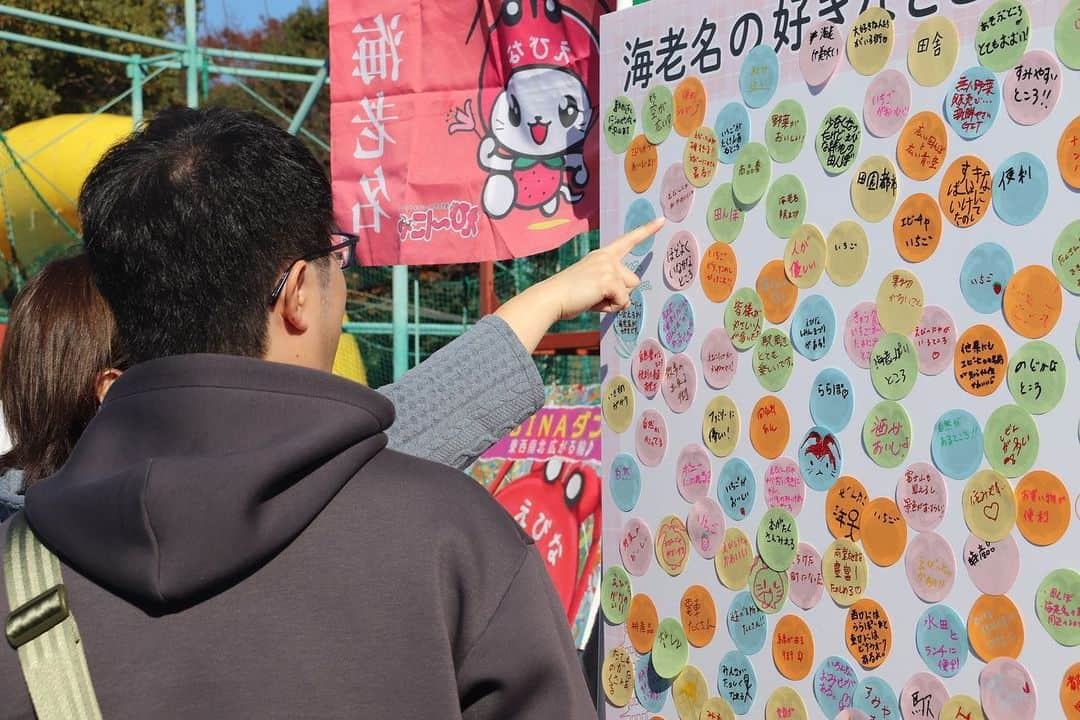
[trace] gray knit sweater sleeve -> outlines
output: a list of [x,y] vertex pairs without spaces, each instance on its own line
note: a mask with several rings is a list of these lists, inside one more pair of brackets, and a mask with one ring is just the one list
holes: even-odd
[[378,389],[396,405],[396,420],[387,431],[389,448],[463,470],[494,443],[540,408],[544,404],[545,388],[530,355],[505,321],[495,316],[488,316],[401,377],[397,382]]

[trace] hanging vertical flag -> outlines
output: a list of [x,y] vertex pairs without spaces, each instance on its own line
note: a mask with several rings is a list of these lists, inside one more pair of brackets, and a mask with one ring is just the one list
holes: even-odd
[[525,256],[557,247],[574,235],[597,227],[598,203],[598,21],[607,7],[599,0],[454,0],[433,5],[392,0],[330,0],[332,177],[337,224],[362,236],[361,261],[373,265],[475,262]]

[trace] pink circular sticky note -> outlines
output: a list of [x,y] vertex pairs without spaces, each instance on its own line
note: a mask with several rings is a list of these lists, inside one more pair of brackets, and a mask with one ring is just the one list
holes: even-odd
[[947,487],[941,473],[931,463],[919,462],[908,466],[897,483],[895,502],[911,529],[921,532],[933,530],[938,526],[944,517],[947,506]]
[[722,546],[725,532],[725,518],[723,509],[716,501],[708,497],[695,501],[688,514],[686,524],[691,543],[697,552],[705,559],[713,559]]
[[875,302],[864,301],[857,304],[849,313],[846,319],[844,331],[844,348],[849,358],[859,367],[863,369],[869,369],[872,352],[877,343],[885,333],[879,319]]
[[894,69],[888,69],[876,75],[869,85],[865,95],[863,111],[864,119],[868,130],[877,137],[888,137],[899,131],[906,121],[911,105],[911,89],[906,75]]
[[1020,566],[1020,558],[1018,545],[1011,534],[999,541],[993,542],[983,540],[972,533],[965,542],[961,561],[974,585],[982,592],[989,595],[999,595],[1007,593],[1012,587],[1018,575]]
[[824,594],[824,582],[822,572],[822,558],[816,549],[807,542],[799,542],[794,562],[788,571],[789,583],[789,597],[796,606],[804,610],[808,610],[816,606]]
[[655,410],[646,410],[638,420],[635,437],[637,453],[641,462],[647,466],[654,467],[660,464],[664,456],[668,441],[668,437],[665,419],[662,414]]
[[670,357],[664,367],[662,385],[662,394],[669,408],[676,413],[682,413],[689,409],[695,398],[697,383],[697,373],[692,361],[686,354],[680,353]]
[[631,372],[634,384],[643,395],[650,399],[654,397],[660,388],[665,364],[665,357],[663,348],[657,340],[649,338],[643,341],[638,345],[633,354]]
[[809,26],[805,32],[804,39],[799,55],[799,66],[807,85],[817,88],[829,81],[839,66],[844,52],[845,33],[842,26],[828,21],[819,21]]
[[955,558],[951,547],[945,538],[934,532],[923,532],[916,535],[909,545],[905,553],[905,567],[908,580],[914,592],[924,601],[934,603],[942,601],[950,592],[955,581],[956,569]]
[[725,328],[716,328],[706,335],[701,346],[700,355],[703,373],[706,383],[714,389],[722,389],[728,386],[734,377],[738,364],[738,354]]
[[943,308],[932,305],[924,307],[923,313],[914,331],[912,338],[916,348],[920,373],[928,375],[936,375],[952,365],[957,338],[955,323],[948,312]]
[[1046,119],[1057,104],[1062,91],[1062,69],[1056,57],[1046,50],[1033,50],[1025,53],[1017,65],[1005,74],[1003,92],[1004,103],[1009,116],[1019,125],[1034,125]]
[[692,503],[702,499],[709,495],[712,482],[712,473],[711,464],[708,452],[701,445],[691,444],[681,449],[676,462],[676,485],[681,496],[688,502]]
[[695,237],[688,231],[682,230],[677,232],[671,237],[665,250],[663,264],[663,272],[666,283],[672,290],[683,290],[689,287],[694,281],[698,273],[700,257],[699,245]]
[[664,216],[672,222],[682,222],[688,215],[692,206],[695,192],[694,186],[687,178],[681,162],[669,167],[663,176],[660,187],[660,203]]
[[940,717],[941,710],[950,697],[948,690],[941,680],[936,676],[927,672],[920,672],[910,677],[899,693],[899,704],[904,718],[918,718],[922,720],[946,720]]
[[628,573],[635,576],[643,576],[649,568],[653,555],[653,540],[652,533],[648,525],[641,518],[632,517],[626,524],[623,529],[619,544],[620,554],[623,565]]
[[987,664],[979,674],[980,701],[987,720],[1035,720],[1037,706],[1037,694],[1035,682],[1025,666],[1016,660],[1008,657],[998,657]]
[[787,511],[793,516],[797,516],[803,507],[805,496],[805,484],[798,463],[788,457],[780,457],[769,464],[764,477],[766,505],[770,508],[782,508]]

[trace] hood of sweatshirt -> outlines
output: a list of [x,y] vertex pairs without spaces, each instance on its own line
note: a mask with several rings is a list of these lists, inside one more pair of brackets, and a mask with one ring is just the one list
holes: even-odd
[[32,487],[26,497],[26,518],[38,537],[76,571],[153,614],[173,613],[229,588],[280,553],[387,442],[384,432],[394,420],[392,402],[373,390],[326,373],[253,359],[220,355],[185,355],[159,359],[132,367],[113,386],[63,469]]

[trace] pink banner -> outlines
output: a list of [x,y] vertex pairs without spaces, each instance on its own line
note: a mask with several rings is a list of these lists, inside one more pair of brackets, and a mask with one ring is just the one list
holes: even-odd
[[332,174],[335,214],[341,228],[361,235],[360,258],[367,265],[475,262],[525,256],[557,247],[573,236],[597,226],[598,188],[598,19],[604,8],[595,0],[475,0],[428,4],[381,0],[330,0]]
[[482,455],[480,459],[535,460],[543,461],[554,458],[600,463],[601,458],[600,443],[601,418],[599,406],[582,406],[578,407],[544,407],[512,431]]

